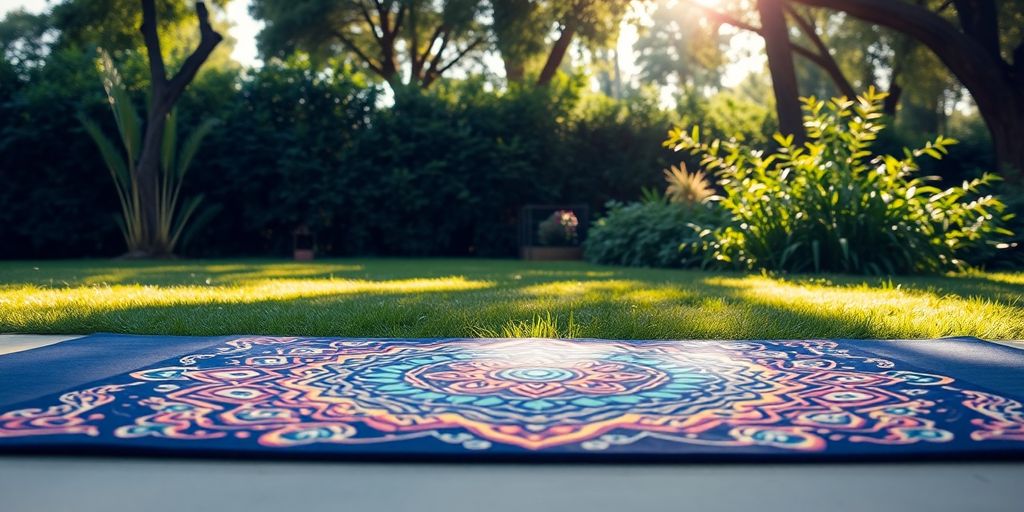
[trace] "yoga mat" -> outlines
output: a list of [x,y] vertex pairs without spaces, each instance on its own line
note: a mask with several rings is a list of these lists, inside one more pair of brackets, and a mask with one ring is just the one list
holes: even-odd
[[662,461],[723,460],[814,460],[960,458],[1024,458],[1024,351],[971,338],[907,341],[819,340],[682,341],[506,339],[381,339],[235,336],[210,338],[100,334],[0,357],[0,452],[23,452],[382,459]]

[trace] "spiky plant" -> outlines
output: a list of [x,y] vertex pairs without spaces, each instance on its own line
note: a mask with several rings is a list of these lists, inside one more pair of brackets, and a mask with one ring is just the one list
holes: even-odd
[[147,249],[160,248],[165,254],[171,254],[203,198],[199,195],[186,199],[179,210],[183,179],[203,139],[218,122],[214,119],[205,120],[189,135],[182,146],[178,149],[177,138],[176,113],[173,109],[168,116],[161,147],[161,170],[157,181],[156,202],[157,221],[155,232],[151,232],[145,221],[139,186],[137,167],[142,145],[142,132],[140,118],[117,70],[108,54],[101,50],[100,57],[103,87],[114,117],[120,140],[121,149],[104,134],[98,124],[79,112],[78,119],[97,146],[113,179],[121,207],[121,216],[118,221],[130,255],[143,254]]
[[681,162],[678,166],[674,166],[664,170],[665,179],[668,184],[665,193],[670,202],[681,204],[689,206],[703,203],[716,193],[703,171],[697,171],[692,173],[688,172],[685,163]]

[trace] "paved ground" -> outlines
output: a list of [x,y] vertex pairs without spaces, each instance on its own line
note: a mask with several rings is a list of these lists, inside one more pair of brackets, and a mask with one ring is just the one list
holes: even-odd
[[[247,512],[316,509],[359,510],[541,511],[754,510],[761,512],[802,510],[873,511],[1024,511],[1024,463],[853,464],[525,465],[503,464],[401,464],[138,459],[81,457],[0,457],[0,512],[120,511],[243,510]],[[56,343],[76,336],[0,335],[0,355]]]
[[22,351],[49,345],[80,337],[79,335],[33,335],[11,334],[0,334],[0,355]]

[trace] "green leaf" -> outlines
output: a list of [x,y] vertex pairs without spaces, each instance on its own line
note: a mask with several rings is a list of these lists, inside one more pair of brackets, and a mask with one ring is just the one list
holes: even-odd
[[174,162],[176,150],[177,122],[176,108],[171,110],[166,119],[161,147],[161,160],[163,172],[177,174]]
[[200,124],[186,139],[182,146],[181,151],[178,157],[179,161],[177,172],[177,176],[179,180],[183,178],[202,143],[203,139],[221,122],[216,119],[207,119]]
[[120,188],[126,189],[131,180],[128,167],[123,157],[111,140],[104,135],[98,125],[80,112],[76,117],[97,146],[106,165],[115,181],[115,184]]

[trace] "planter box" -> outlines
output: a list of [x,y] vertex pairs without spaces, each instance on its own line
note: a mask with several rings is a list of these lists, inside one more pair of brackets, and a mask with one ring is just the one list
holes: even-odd
[[561,247],[553,246],[522,246],[520,249],[520,257],[525,260],[544,261],[573,260],[582,260],[582,248],[577,246],[565,246]]

